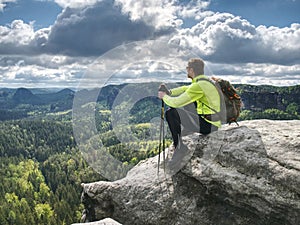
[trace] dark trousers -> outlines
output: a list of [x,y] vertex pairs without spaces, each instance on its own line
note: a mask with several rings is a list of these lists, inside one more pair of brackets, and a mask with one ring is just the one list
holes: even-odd
[[192,104],[188,106],[182,109],[183,108],[171,108],[166,111],[166,119],[169,126],[170,131],[171,131],[173,142],[176,148],[178,144],[181,139],[182,132],[182,128],[187,131],[192,132],[196,132],[204,134],[208,134],[219,129],[215,126],[205,120],[198,114],[197,115],[196,109],[193,104]]

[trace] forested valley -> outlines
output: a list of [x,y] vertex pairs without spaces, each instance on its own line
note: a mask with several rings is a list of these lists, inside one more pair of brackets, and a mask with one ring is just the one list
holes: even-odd
[[[87,161],[78,146],[73,132],[72,119],[72,105],[75,92],[67,89],[61,91],[18,89],[0,89],[0,174],[1,178],[0,189],[0,225],[21,225],[25,224],[54,225],[69,224],[80,221],[83,208],[81,201],[81,183],[103,180],[108,179],[93,168]],[[125,85],[112,85],[103,89],[94,105],[96,128],[98,132],[97,140],[101,140],[102,144],[106,151],[125,165],[133,166],[143,159],[153,156],[158,153],[159,141],[159,130],[151,126],[153,118],[159,118],[161,110],[161,102],[154,96],[145,98],[135,103],[133,108],[130,104],[130,96],[125,96],[127,100],[115,107],[119,112],[123,111],[129,107],[129,124],[119,126],[118,136],[113,129],[112,119],[112,109],[114,100]],[[252,119],[300,119],[300,109],[299,104],[300,86],[284,87],[236,85],[245,104],[239,120]],[[126,130],[136,137],[127,141],[119,141],[126,139]],[[167,131],[166,138],[166,145],[171,144],[170,135]],[[86,144],[88,148],[93,145],[92,141]],[[83,107],[89,107],[88,103]],[[105,165],[106,162],[98,162]],[[88,128],[84,130],[89,133]],[[87,118],[82,117],[83,121]]]
[[[59,96],[60,101],[43,104],[41,100],[33,103],[29,100],[34,96],[26,90],[25,97],[16,99],[13,94],[14,101],[6,101],[10,106],[4,107],[0,110],[7,112],[0,123],[0,174],[1,178],[0,189],[0,225],[12,224],[16,225],[29,224],[58,225],[79,222],[82,214],[83,206],[81,202],[81,183],[105,180],[107,179],[99,173],[86,161],[76,143],[73,133],[71,103],[65,100],[70,98],[70,91],[65,99]],[[158,140],[149,140],[150,124],[149,118],[159,115],[160,108],[156,107],[157,99],[151,98],[145,102],[141,101],[131,110],[130,124],[128,128],[141,141],[133,141],[121,143],[112,130],[110,106],[105,102],[98,102],[95,107],[95,121],[102,142],[107,151],[114,157],[121,161],[124,165],[133,166],[141,160],[157,154],[158,150]],[[12,110],[19,118],[13,119],[6,119]],[[119,107],[127,107],[125,103]],[[153,107],[158,108],[153,111]],[[107,162],[99,162],[104,164]],[[144,113],[141,113],[142,108]]]

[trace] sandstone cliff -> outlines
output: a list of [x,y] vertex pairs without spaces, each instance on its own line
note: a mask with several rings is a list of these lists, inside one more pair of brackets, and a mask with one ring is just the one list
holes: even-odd
[[157,157],[151,158],[141,162],[130,171],[125,178],[114,182],[99,182],[87,184],[83,184],[82,200],[85,206],[85,221],[97,221],[109,217],[125,225],[174,225],[187,225],[191,224],[200,225],[233,225],[237,224],[254,225],[300,225],[300,121],[280,121],[258,120],[241,122],[239,127],[233,126],[226,126],[221,130],[204,137],[197,134],[186,136],[184,140],[190,151],[190,156],[183,167],[177,173],[168,175],[161,169],[158,177],[157,172]]

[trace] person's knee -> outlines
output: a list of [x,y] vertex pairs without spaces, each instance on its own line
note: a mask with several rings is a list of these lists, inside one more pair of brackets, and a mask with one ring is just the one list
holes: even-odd
[[169,120],[170,118],[174,118],[174,117],[176,114],[176,109],[174,108],[169,108],[166,112],[165,114],[166,118],[166,120]]

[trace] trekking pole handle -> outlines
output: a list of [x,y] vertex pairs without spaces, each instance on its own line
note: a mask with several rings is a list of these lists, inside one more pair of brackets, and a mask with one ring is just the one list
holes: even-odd
[[167,87],[163,82],[159,87],[159,91],[160,91],[164,92],[169,95],[170,93],[170,92]]
[[161,119],[164,120],[165,109],[164,105],[164,101],[162,99],[161,104]]

